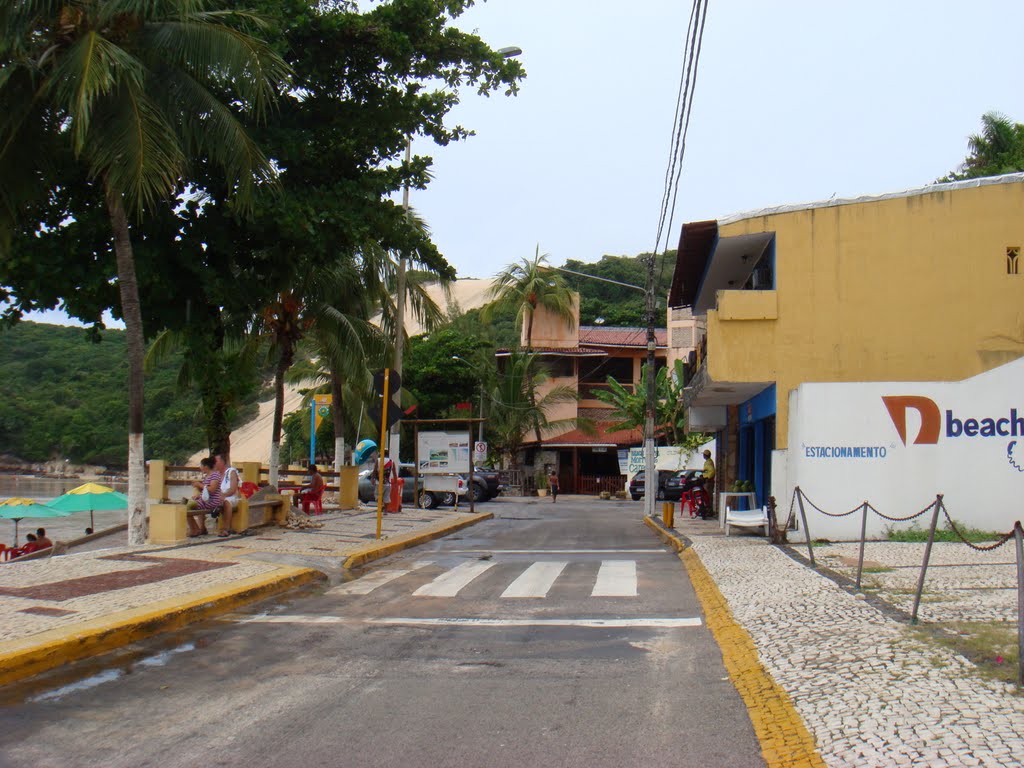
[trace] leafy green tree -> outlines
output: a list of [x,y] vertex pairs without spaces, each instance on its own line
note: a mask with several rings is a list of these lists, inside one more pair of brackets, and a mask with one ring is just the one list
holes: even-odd
[[485,388],[494,379],[495,369],[493,350],[481,340],[469,337],[449,327],[429,334],[414,337],[411,341],[403,372],[403,385],[418,405],[418,415],[423,418],[444,418],[452,416],[455,404],[462,402],[478,402],[482,384]]
[[959,169],[938,180],[942,182],[954,181],[1024,171],[1024,124],[1014,123],[1005,116],[995,111],[986,113],[981,117],[982,133],[971,135],[968,140],[969,153]]
[[[569,274],[564,275],[565,282],[580,294],[580,322],[584,325],[633,326],[646,326],[644,295],[641,289],[646,285],[647,261],[649,254],[643,254],[634,257],[605,255],[595,263],[586,263],[574,260],[567,260],[565,269],[605,279],[596,280]],[[670,287],[676,256],[674,249],[655,256],[655,295],[660,298],[666,296]],[[617,285],[603,280],[613,280],[626,285]]]
[[260,41],[244,31],[244,26],[258,24],[257,16],[238,11],[207,12],[202,0],[168,0],[159,4],[142,0],[112,0],[60,5],[42,0],[6,4],[0,15],[0,97],[5,107],[0,118],[0,176],[5,180],[0,193],[0,228],[9,238],[28,200],[47,195],[55,179],[26,171],[26,158],[38,158],[60,145],[80,162],[103,196],[113,238],[121,309],[126,328],[128,362],[129,444],[129,543],[144,544],[146,534],[143,435],[143,371],[144,333],[128,217],[160,205],[181,191],[190,159],[200,157],[226,169],[235,197],[242,205],[251,200],[255,185],[272,180],[274,170],[247,135],[234,114],[237,107],[261,114],[285,80],[287,66]]

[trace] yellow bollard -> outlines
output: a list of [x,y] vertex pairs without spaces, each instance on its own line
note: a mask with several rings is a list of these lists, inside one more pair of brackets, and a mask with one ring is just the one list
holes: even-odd
[[674,504],[671,502],[663,502],[663,522],[666,527],[670,528],[674,527]]

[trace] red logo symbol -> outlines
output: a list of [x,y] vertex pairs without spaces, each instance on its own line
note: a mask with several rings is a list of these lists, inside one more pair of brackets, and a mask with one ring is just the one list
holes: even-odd
[[941,415],[938,407],[935,402],[924,396],[883,396],[882,399],[904,445],[907,445],[906,413],[907,409],[914,409],[919,413],[921,420],[921,426],[913,444],[937,444],[941,427]]

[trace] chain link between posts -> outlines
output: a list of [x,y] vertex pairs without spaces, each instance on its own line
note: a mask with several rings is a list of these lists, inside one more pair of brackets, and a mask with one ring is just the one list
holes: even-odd
[[1017,527],[1021,526],[1020,521],[1015,522],[1014,526],[1009,533],[1003,534],[998,541],[990,545],[978,545],[968,540],[957,527],[945,507],[944,503],[940,505],[944,516],[950,529],[961,541],[972,549],[981,552],[987,552],[995,550],[1006,544],[1010,539],[1014,538]]
[[894,517],[885,514],[866,501],[846,513],[831,513],[822,509],[809,499],[798,485],[794,490],[790,508],[789,519],[792,519],[794,505],[798,494],[807,504],[820,513],[833,518],[842,518],[850,515],[865,507],[883,519],[896,523],[911,521],[935,509],[937,503],[947,522],[949,528],[962,543],[979,552],[987,552],[995,550],[1004,545],[1013,538],[1017,527],[1021,525],[1020,521],[1016,522],[1013,527],[1008,533],[1001,535],[998,541],[990,545],[979,545],[969,541],[957,527],[944,504],[937,500],[918,512],[905,517]]
[[865,506],[880,517],[891,522],[906,522],[917,518],[933,510],[937,502],[934,501],[921,511],[906,517],[894,517],[886,515],[878,510],[868,502],[865,502]]
[[798,486],[795,490],[795,492],[799,492],[801,498],[816,511],[829,517],[838,518],[849,516],[862,509],[864,505],[863,503],[859,504],[854,508],[847,512],[841,513],[830,513],[817,506],[814,502],[810,500]]

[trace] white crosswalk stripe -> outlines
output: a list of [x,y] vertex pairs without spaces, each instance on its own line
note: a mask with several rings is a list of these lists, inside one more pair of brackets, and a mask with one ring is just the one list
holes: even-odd
[[[515,578],[501,594],[500,598],[545,598],[569,565],[567,560],[535,561]],[[590,596],[595,597],[638,597],[637,565],[635,560],[602,560]],[[419,597],[454,597],[469,584],[499,563],[492,561],[471,560],[450,569],[415,590],[412,595]],[[432,560],[415,561],[403,568],[384,569],[328,590],[326,594],[341,595],[366,595],[405,576],[435,564]]]
[[475,579],[495,565],[493,561],[472,561],[461,564],[427,584],[420,587],[413,594],[417,596],[442,597],[453,597]]
[[632,560],[604,560],[601,564],[595,585],[591,594],[592,597],[628,597],[637,596],[637,583],[636,562]]
[[502,598],[544,598],[558,577],[569,563],[565,561],[553,561],[551,562],[535,562],[514,581],[509,586],[502,594]]
[[368,594],[377,588],[408,574],[414,571],[431,565],[432,561],[427,560],[414,562],[408,569],[392,569],[377,571],[366,576],[331,589],[327,590],[326,594],[347,594],[364,595]]

